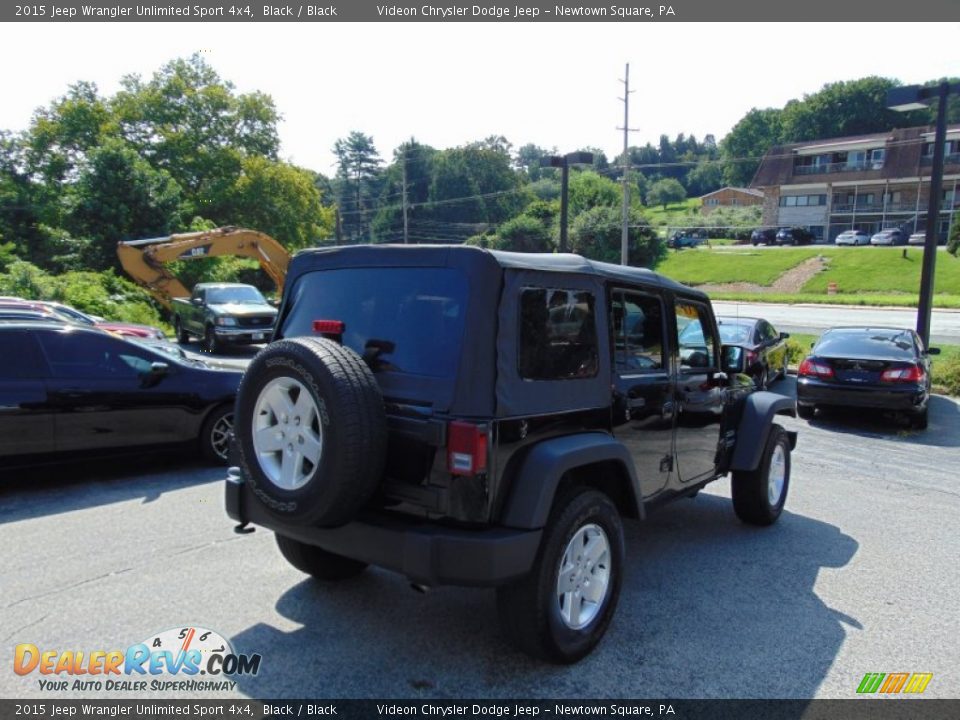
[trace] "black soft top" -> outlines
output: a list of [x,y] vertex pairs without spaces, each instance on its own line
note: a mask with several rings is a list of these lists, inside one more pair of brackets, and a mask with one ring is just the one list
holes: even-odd
[[596,377],[572,381],[562,380],[530,381],[522,379],[517,371],[519,319],[516,303],[501,303],[503,295],[513,297],[528,284],[548,284],[593,291],[598,296],[598,312],[606,312],[602,286],[608,281],[663,289],[688,299],[708,302],[706,295],[649,270],[591,261],[574,254],[518,253],[487,250],[470,246],[430,245],[362,245],[304,250],[294,256],[289,268],[275,338],[283,337],[288,318],[295,317],[297,300],[306,292],[322,292],[322,285],[300,281],[317,271],[365,268],[449,268],[462,271],[470,281],[470,293],[467,303],[468,331],[463,334],[458,371],[452,378],[420,378],[404,373],[380,372],[377,377],[385,398],[425,404],[434,410],[469,417],[516,417],[603,407],[609,402],[610,372],[609,344],[607,322],[597,324],[601,368]]
[[494,270],[496,265],[503,269],[576,274],[667,288],[689,297],[706,300],[706,294],[645,268],[630,267],[590,260],[576,254],[524,253],[491,250],[462,245],[355,245],[327,248],[317,248],[300,251],[293,259],[287,281],[313,269],[337,267],[434,266],[470,266],[474,271]]

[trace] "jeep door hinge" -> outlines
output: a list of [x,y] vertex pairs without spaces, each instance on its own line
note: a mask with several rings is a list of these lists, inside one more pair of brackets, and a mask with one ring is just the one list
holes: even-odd
[[672,455],[666,455],[661,459],[660,464],[660,472],[664,472],[668,473],[673,471],[674,460]]

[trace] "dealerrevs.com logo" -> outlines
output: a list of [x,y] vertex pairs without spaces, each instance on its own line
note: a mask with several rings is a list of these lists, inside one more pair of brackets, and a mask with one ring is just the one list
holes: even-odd
[[17,644],[14,655],[14,672],[24,677],[37,673],[39,689],[52,691],[89,690],[119,692],[167,691],[233,691],[237,683],[230,678],[238,676],[256,676],[260,669],[261,658],[259,654],[236,654],[228,641],[215,631],[193,626],[167,630],[121,650],[76,650],[42,649],[31,643]]

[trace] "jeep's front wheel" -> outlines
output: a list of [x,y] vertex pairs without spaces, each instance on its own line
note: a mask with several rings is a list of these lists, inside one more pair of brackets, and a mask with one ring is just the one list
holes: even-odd
[[331,527],[349,522],[360,508],[370,499],[381,480],[386,453],[387,431],[383,400],[376,380],[366,363],[352,350],[327,339],[300,337],[273,342],[251,361],[238,390],[234,431],[239,463],[256,499],[274,516],[295,524]]
[[779,518],[785,503],[789,486],[791,464],[789,439],[783,427],[774,423],[770,430],[766,444],[757,469],[750,471],[734,471],[732,479],[732,494],[735,513],[740,520],[748,524],[763,526],[771,525]]
[[277,545],[283,557],[296,569],[317,579],[325,581],[337,581],[351,578],[363,572],[368,567],[365,563],[332,553],[315,546],[309,545],[283,535],[275,534]]
[[621,588],[624,559],[623,527],[617,509],[606,495],[588,488],[578,488],[557,497],[530,574],[516,582],[497,589],[497,603],[502,627],[509,640],[528,655],[557,663],[573,663],[587,655],[602,638],[614,614]]

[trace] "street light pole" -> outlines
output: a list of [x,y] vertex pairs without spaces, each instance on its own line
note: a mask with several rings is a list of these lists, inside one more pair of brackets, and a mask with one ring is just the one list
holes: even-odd
[[935,276],[936,255],[946,134],[946,113],[948,97],[952,92],[960,92],[960,84],[943,83],[935,87],[910,86],[891,89],[887,96],[887,105],[890,109],[905,111],[927,107],[934,98],[938,103],[933,158],[929,191],[929,197],[918,306],[916,331],[921,338],[925,347],[929,347],[930,333]]
[[561,207],[559,252],[568,252],[567,232],[568,218],[568,195],[569,165],[574,164],[591,164],[594,158],[593,154],[588,152],[574,152],[561,156],[548,156],[541,158],[540,167],[561,167]]
[[935,274],[936,253],[939,230],[939,218],[945,148],[947,99],[949,92],[949,85],[943,82],[939,89],[939,93],[933,162],[931,172],[930,192],[921,276],[920,294],[918,306],[917,331],[923,342],[925,347],[929,347],[929,341]]

